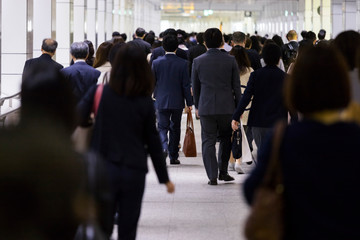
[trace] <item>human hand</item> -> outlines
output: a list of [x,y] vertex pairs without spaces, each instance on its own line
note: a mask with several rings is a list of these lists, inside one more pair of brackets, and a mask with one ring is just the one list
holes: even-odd
[[239,124],[240,123],[234,120],[232,120],[231,125],[231,126],[234,131],[238,130],[238,129],[239,125],[238,127]]
[[192,111],[192,106],[188,106],[188,111],[192,112],[190,111]]
[[198,113],[198,108],[197,110],[196,108],[195,113],[197,117],[197,118],[201,118],[200,117]]
[[166,184],[168,194],[169,193],[174,193],[175,189],[175,188],[174,184],[170,181],[169,180]]

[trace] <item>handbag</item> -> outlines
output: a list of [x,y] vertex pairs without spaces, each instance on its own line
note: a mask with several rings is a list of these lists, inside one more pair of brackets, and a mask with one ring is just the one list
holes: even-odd
[[[74,148],[77,152],[82,153],[84,153],[89,149],[90,143],[92,136],[93,128],[94,124],[90,125],[92,126],[86,127],[78,126],[75,130],[71,137],[74,144]],[[94,98],[92,109],[92,113],[94,113],[94,116],[93,123],[97,113],[100,102],[103,90],[104,85],[100,84],[97,88],[95,93]]]
[[283,211],[284,207],[283,192],[284,190],[282,178],[281,167],[279,159],[279,152],[283,136],[286,126],[286,122],[279,122],[275,127],[275,131],[270,159],[264,178],[255,195],[250,214],[245,224],[245,235],[248,240],[280,240],[283,238],[284,228],[284,222]]
[[232,142],[232,152],[234,159],[238,159],[242,157],[242,136],[241,129],[237,129],[236,131],[233,131]]
[[186,130],[183,145],[183,152],[186,158],[187,157],[196,157],[197,155],[195,138],[194,131],[194,127],[193,122],[192,115],[190,111],[188,111],[187,114],[187,119]]

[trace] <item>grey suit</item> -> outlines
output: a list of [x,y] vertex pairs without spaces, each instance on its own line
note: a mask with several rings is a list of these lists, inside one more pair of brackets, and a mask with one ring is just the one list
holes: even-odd
[[[227,173],[227,169],[231,148],[231,117],[241,97],[240,82],[238,68],[235,58],[217,49],[209,49],[206,53],[194,59],[192,70],[192,78],[194,101],[196,109],[198,109],[201,123],[202,147],[203,159],[207,174],[210,180],[216,179],[218,175],[218,167],[221,174]],[[220,140],[218,161],[217,163],[215,147],[217,135]]]

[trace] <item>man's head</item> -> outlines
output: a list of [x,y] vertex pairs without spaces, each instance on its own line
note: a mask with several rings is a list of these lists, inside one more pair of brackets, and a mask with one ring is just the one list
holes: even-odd
[[297,41],[298,37],[297,32],[294,30],[290,30],[287,35],[288,40],[291,41]]
[[178,38],[175,36],[171,34],[167,35],[163,38],[163,47],[166,52],[175,52],[178,47]]
[[73,58],[78,59],[86,59],[89,53],[89,48],[87,44],[83,42],[76,42],[72,43],[70,48],[70,52],[73,57]]
[[57,41],[56,41],[52,39],[46,38],[48,39],[44,39],[42,43],[42,47],[41,48],[43,53],[46,53],[52,56],[55,54],[58,44]]
[[115,31],[112,33],[112,37],[115,38],[113,37],[117,37],[121,36],[119,32]]
[[270,44],[266,44],[263,48],[262,53],[264,61],[268,66],[274,66],[278,64],[281,56],[281,50],[279,46],[274,43],[268,43]]
[[205,43],[208,49],[209,48],[218,48],[222,45],[223,39],[223,38],[222,34],[220,30],[216,28],[210,28],[206,30],[204,34]]
[[145,36],[146,32],[143,28],[138,27],[140,28],[137,28],[135,32],[135,36],[138,38],[142,38],[142,40]]
[[323,29],[321,29],[318,34],[318,39],[320,40],[324,40],[326,35],[326,31]]
[[306,39],[310,41],[314,44],[315,44],[316,39],[316,35],[313,31],[309,31],[308,33],[307,31]]
[[239,32],[234,32],[232,36],[232,42],[234,46],[237,45],[243,46],[244,48],[245,44],[246,36],[243,32],[241,32],[237,31]]

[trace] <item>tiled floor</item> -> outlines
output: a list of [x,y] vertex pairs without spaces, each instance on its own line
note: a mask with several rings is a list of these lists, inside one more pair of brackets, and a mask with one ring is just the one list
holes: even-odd
[[[208,181],[202,161],[201,152],[200,124],[198,120],[194,120],[194,125],[197,144],[198,157],[194,158],[185,158],[181,151],[180,156],[181,165],[176,166],[172,165],[168,165],[169,174],[172,181],[175,183],[176,189],[174,194],[168,194],[164,185],[160,185],[149,161],[150,171],[147,177],[146,187],[141,216],[138,227],[137,240],[239,240],[244,239],[242,232],[244,222],[249,210],[243,198],[241,191],[242,184],[247,174],[239,175],[233,171],[228,173],[235,177],[235,181],[228,183],[219,180],[219,185],[215,186],[211,186],[206,183]],[[182,139],[185,131],[185,127],[186,115],[183,115],[183,122]],[[252,167],[244,164],[244,170],[247,172],[251,171]]]

